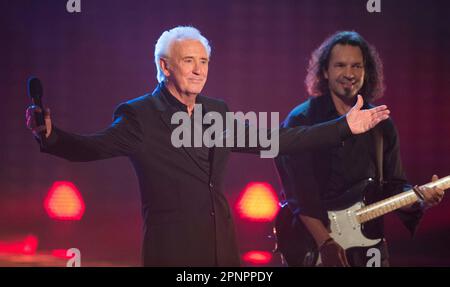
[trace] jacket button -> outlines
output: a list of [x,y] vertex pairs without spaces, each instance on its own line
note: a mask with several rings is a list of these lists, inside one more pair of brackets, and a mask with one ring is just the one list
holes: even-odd
[[213,211],[211,211],[210,214],[211,216],[215,216],[215,212]]
[[214,188],[212,187],[214,186],[212,182],[210,182],[209,185],[210,188]]

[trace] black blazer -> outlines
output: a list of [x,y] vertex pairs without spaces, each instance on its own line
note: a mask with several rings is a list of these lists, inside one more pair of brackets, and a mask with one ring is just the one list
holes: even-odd
[[[88,161],[120,156],[128,156],[132,162],[139,180],[144,228],[142,255],[144,266],[240,266],[240,259],[231,212],[222,189],[223,178],[228,156],[230,151],[253,152],[258,149],[238,148],[213,148],[213,157],[209,171],[203,168],[192,148],[175,148],[171,143],[171,133],[175,126],[170,123],[173,112],[162,94],[163,86],[159,85],[154,92],[119,105],[114,114],[114,122],[107,129],[91,135],[78,135],[66,132],[54,127],[41,151],[73,161]],[[290,153],[299,150],[339,145],[351,133],[344,117],[318,126],[289,128],[280,130],[280,153]],[[197,99],[207,110],[221,113],[224,118],[228,108],[223,101],[205,97],[199,95]]]

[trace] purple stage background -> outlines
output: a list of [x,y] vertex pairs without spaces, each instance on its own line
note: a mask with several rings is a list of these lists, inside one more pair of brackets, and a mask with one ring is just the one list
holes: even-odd
[[[29,102],[26,96],[26,78],[30,75],[37,75],[44,84],[44,103],[52,109],[53,120],[60,128],[79,133],[90,133],[106,127],[111,121],[113,110],[119,103],[152,91],[156,83],[153,55],[154,44],[163,31],[178,25],[194,25],[209,39],[213,48],[208,82],[204,91],[205,95],[226,100],[232,110],[264,112],[278,111],[282,120],[292,108],[305,98],[304,80],[309,56],[324,38],[338,30],[356,30],[377,48],[383,60],[387,88],[385,96],[379,102],[389,106],[400,134],[403,163],[411,184],[427,183],[433,173],[443,176],[450,174],[450,5],[448,1],[381,0],[382,13],[367,13],[366,1],[356,0],[285,1],[119,1],[81,0],[83,12],[71,14],[66,11],[66,1],[26,0],[0,0],[0,85],[1,89],[0,122],[3,127],[0,156],[0,239],[32,233],[39,237],[39,250],[76,247],[83,251],[83,258],[133,265],[139,264],[141,230],[140,207],[137,181],[130,163],[125,157],[89,163],[72,163],[40,153],[38,146],[25,126],[24,113]],[[393,265],[412,266],[450,265],[450,200],[448,195],[441,205],[427,213],[415,239],[411,240],[395,215],[387,216],[386,225]],[[280,185],[272,161],[249,155],[233,154],[226,175],[226,192],[232,206],[247,183],[253,181],[266,181],[279,191]],[[78,186],[86,203],[86,213],[80,222],[56,222],[49,219],[41,205],[50,185],[57,180],[70,180]],[[274,242],[266,237],[271,231],[271,223],[254,223],[242,220],[235,215],[241,252],[253,249],[270,251]],[[279,264],[276,258],[269,264]]]

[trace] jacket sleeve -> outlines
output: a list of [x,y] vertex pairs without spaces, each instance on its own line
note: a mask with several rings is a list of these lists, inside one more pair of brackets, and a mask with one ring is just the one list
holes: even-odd
[[135,111],[129,104],[120,104],[114,113],[114,122],[107,128],[94,134],[84,135],[80,135],[66,132],[54,126],[50,135],[41,146],[41,152],[50,154],[64,158],[70,161],[83,162],[104,159],[119,156],[128,156],[138,151],[143,140],[143,133]]
[[[259,128],[244,121],[235,120],[231,121],[227,120],[227,127],[232,124],[233,128],[232,133],[228,128],[224,133],[224,139],[229,142],[233,143],[231,150],[234,152],[253,153],[270,150],[275,148],[276,152],[272,158],[279,154],[292,154],[307,150],[332,147],[341,145],[344,140],[352,135],[351,131],[346,120],[345,115],[334,120],[310,126],[303,125],[295,126],[284,126],[273,129]],[[227,112],[229,110],[225,103],[225,108]],[[254,138],[253,145],[250,137]]]

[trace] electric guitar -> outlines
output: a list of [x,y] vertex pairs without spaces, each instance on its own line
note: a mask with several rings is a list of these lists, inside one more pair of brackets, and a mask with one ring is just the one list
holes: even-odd
[[[341,197],[325,202],[325,206],[328,211],[328,215],[330,222],[331,237],[345,250],[357,247],[370,247],[376,245],[381,242],[382,238],[377,238],[373,239],[366,236],[364,230],[364,224],[377,219],[386,214],[421,200],[412,189],[371,204],[366,205],[366,199],[361,195],[373,194],[377,185],[373,179],[369,178],[357,184],[347,191]],[[275,230],[277,241],[277,251],[280,251],[289,266],[316,266],[321,264],[321,259],[315,241],[303,223],[293,215],[285,203],[279,212],[275,221]],[[447,190],[450,186],[450,175],[433,182],[428,183],[422,186],[430,188],[437,187]],[[353,202],[353,204],[349,206],[348,202]]]

